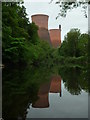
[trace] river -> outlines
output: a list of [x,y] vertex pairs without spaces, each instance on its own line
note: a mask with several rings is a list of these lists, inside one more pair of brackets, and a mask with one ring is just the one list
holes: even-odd
[[38,118],[88,118],[88,81],[86,73],[86,69],[82,69],[77,67],[59,67],[56,66],[51,68],[43,67],[38,68],[33,67],[21,68],[14,68],[4,69],[3,72],[3,118],[6,119],[19,119]]

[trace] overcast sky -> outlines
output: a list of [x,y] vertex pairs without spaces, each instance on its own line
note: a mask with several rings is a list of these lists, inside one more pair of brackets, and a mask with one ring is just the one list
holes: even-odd
[[49,4],[48,2],[30,2],[31,1],[29,0],[29,2],[26,2],[24,4],[27,13],[30,21],[31,21],[31,15],[36,14],[45,14],[49,15],[48,28],[49,29],[57,29],[59,28],[59,24],[61,24],[61,41],[63,41],[64,37],[67,33],[68,32],[69,32],[71,28],[79,28],[81,32],[82,33],[86,33],[88,30],[88,18],[85,18],[81,8],[80,7],[78,8],[74,8],[72,11],[68,12],[66,18],[59,17],[56,21],[56,18],[58,14],[60,9],[59,6],[54,3]]

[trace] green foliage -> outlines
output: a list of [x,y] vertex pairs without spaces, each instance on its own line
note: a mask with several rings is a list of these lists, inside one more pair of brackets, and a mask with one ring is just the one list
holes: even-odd
[[87,52],[88,48],[88,34],[84,33],[86,34],[82,34],[81,35],[80,30],[76,29],[71,29],[70,32],[68,32],[64,39],[63,43],[62,43],[60,48],[58,49],[59,53],[60,58],[59,56],[57,61],[59,61],[57,62],[63,64],[67,66],[73,66],[71,65],[81,66],[83,67],[88,65],[88,53],[87,55],[88,51]]
[[88,70],[84,69],[80,68],[82,67],[76,66],[70,66],[72,67],[68,66],[62,66],[64,67],[60,68],[59,73],[61,76],[65,85],[65,86],[70,93],[74,95],[79,95],[80,94],[82,89],[86,91],[88,91],[88,80],[86,76],[86,71]]
[[[50,84],[56,77],[60,75],[62,79],[62,80],[61,84],[63,81],[65,88],[66,86],[67,91],[73,95],[78,95],[83,91],[81,90],[88,91],[88,82],[86,73],[87,69],[81,69],[80,67],[72,66],[67,66],[67,67],[63,65],[62,67],[57,65],[51,68],[44,67],[40,66],[40,67],[29,66],[22,68],[24,67],[16,68],[8,68],[3,69],[3,97],[2,95],[3,103],[3,117],[4,119],[17,118],[19,115],[23,117],[21,118],[25,117],[25,113],[28,114],[24,111],[27,111],[27,107],[32,103],[33,104],[37,99],[38,91],[40,87],[41,86],[45,84],[49,85],[50,87]],[[50,88],[49,86],[48,90]],[[53,78],[54,76],[54,79]],[[13,109],[10,109],[11,108]]]
[[71,29],[69,33],[67,33],[67,38],[66,38],[68,43],[67,48],[68,46],[68,55],[73,57],[73,56],[77,57],[78,55],[78,43],[80,34],[80,30],[76,29]]
[[[20,17],[20,11],[22,11],[20,10],[25,11],[23,6],[21,7],[20,8],[19,3],[2,3],[2,14],[3,12],[2,16],[3,14],[2,19],[2,41],[3,57],[3,62],[8,63],[8,62],[13,63],[24,62],[25,60],[25,50],[26,38],[27,40],[29,36],[26,29],[24,28],[25,26],[23,26],[23,23],[26,23],[26,26],[28,25],[27,17],[26,19],[24,18],[23,20],[25,21],[22,23],[19,21],[23,19],[21,18],[22,14],[21,15]],[[25,17],[26,17],[26,13],[25,16],[23,12],[22,12]],[[21,24],[22,26],[22,27],[20,26]]]
[[87,56],[87,54],[88,50],[87,52],[88,46],[88,34],[82,34],[79,39],[78,46],[79,51],[81,56]]
[[[82,8],[82,12],[84,13],[85,18],[87,18],[87,10],[89,2],[86,0],[81,0],[83,1],[79,0],[71,1],[64,0],[60,1],[62,0],[58,0],[54,3],[57,4],[58,4],[60,8],[60,10],[56,18],[57,19],[60,17],[66,17],[68,13],[68,11],[72,11],[70,10],[80,7]],[[52,3],[54,0],[51,0]]]
[[65,36],[63,43],[62,42],[60,49],[59,47],[59,52],[61,56],[66,56],[69,57],[67,56],[74,57],[87,56],[87,52],[88,40],[88,34],[82,34],[81,35],[80,30],[76,29],[71,29],[70,32],[67,33],[67,36]]
[[[14,67],[10,68],[7,68],[3,69],[3,97],[2,95],[3,103],[4,103],[3,106],[3,118],[6,119],[4,118],[9,119],[7,120],[14,118],[12,119],[17,119],[17,118],[19,115],[22,116],[23,120],[25,117],[25,113],[26,115],[25,111],[27,110],[28,105],[30,105],[30,104],[35,102],[37,100],[37,96],[39,88],[42,84],[50,82],[50,81],[52,74],[52,70],[50,69],[45,68],[47,67],[43,68],[45,67],[38,67],[26,66],[28,67],[12,68]],[[11,108],[13,109],[10,109]]]
[[14,38],[10,37],[9,41],[10,39],[10,43],[8,47],[4,49],[4,56],[5,58],[4,59],[11,61],[15,62],[13,63],[18,63],[26,61],[25,60],[25,45],[24,40],[25,42],[24,38]]
[[31,43],[36,44],[36,43],[38,40],[39,39],[37,31],[38,30],[38,26],[35,25],[35,23],[31,23],[33,24],[29,24],[28,27],[28,33],[30,37]]
[[[58,49],[51,48],[48,43],[42,40],[38,37],[38,26],[35,25],[35,23],[30,23],[28,17],[27,19],[26,9],[22,4],[18,3],[9,3],[5,2],[7,3],[2,3],[2,10],[3,14],[2,19],[2,46],[3,54],[2,52],[3,58],[3,63],[6,64],[11,63],[18,64],[22,63],[36,65],[42,64],[43,66],[44,64],[48,66],[48,65],[53,66],[54,64],[61,63],[69,63],[65,61],[67,60],[68,62],[68,58],[65,57],[73,57],[73,60],[73,61],[75,60],[74,57],[88,56],[87,55],[87,41],[88,35],[86,34],[81,34],[79,29],[71,29],[70,32],[68,32],[60,48]],[[70,58],[71,63],[77,63],[77,62],[72,62],[72,58],[71,60]]]
[[59,49],[60,56],[67,56],[67,54],[66,54],[68,50],[67,43],[67,41],[63,41],[63,43],[61,43],[61,47]]
[[52,50],[47,42],[44,41],[39,39],[38,34],[38,26],[35,25],[35,23],[30,23],[28,17],[27,19],[26,8],[24,6],[19,3],[3,3],[2,8],[3,15],[2,18],[2,34],[3,39],[2,43],[3,49],[3,63],[7,64],[8,63],[15,63],[13,64],[22,63],[38,65],[40,63],[45,63],[43,62],[48,61],[47,59],[49,58],[51,50]]

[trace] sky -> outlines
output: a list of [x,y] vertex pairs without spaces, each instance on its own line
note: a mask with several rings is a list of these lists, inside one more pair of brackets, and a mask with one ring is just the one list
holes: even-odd
[[85,18],[84,16],[84,12],[82,12],[82,8],[81,7],[77,8],[72,9],[74,10],[68,11],[66,18],[65,16],[65,18],[59,17],[56,21],[56,18],[58,14],[60,9],[59,6],[54,3],[54,2],[50,4],[49,4],[48,0],[47,2],[33,2],[29,0],[29,1],[24,2],[24,5],[26,9],[26,13],[29,15],[27,17],[29,18],[30,22],[32,22],[31,17],[31,15],[38,14],[44,14],[49,15],[48,28],[49,29],[58,29],[60,24],[61,26],[61,41],[65,40],[64,39],[64,37],[67,33],[68,32],[71,30],[69,29],[76,28],[80,29],[81,33],[87,33],[88,31],[88,18]]

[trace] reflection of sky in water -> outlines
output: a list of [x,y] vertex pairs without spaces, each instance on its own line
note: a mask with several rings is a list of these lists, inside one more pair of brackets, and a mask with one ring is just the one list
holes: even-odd
[[71,95],[65,88],[63,82],[62,83],[62,97],[60,97],[60,93],[49,93],[49,107],[47,108],[33,108],[30,104],[30,109],[28,109],[27,119],[28,118],[88,118],[88,93],[87,93],[84,91],[80,92],[82,93],[78,95]]

